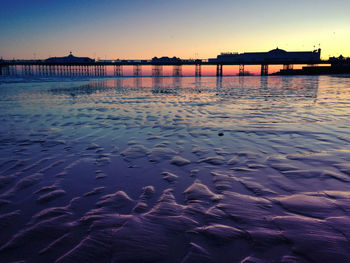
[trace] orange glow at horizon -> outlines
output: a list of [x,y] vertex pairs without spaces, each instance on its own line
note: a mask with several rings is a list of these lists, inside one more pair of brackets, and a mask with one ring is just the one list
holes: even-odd
[[[237,76],[239,73],[239,65],[223,65],[223,76]],[[216,76],[216,65],[202,65],[201,70],[202,76]],[[244,70],[247,75],[260,75],[261,71],[261,65],[245,65]],[[182,76],[195,76],[195,66],[189,65],[183,65],[182,68]],[[162,66],[162,76],[173,76],[173,66]],[[133,66],[123,66],[123,76],[134,76],[134,70]],[[152,76],[152,70],[153,70],[152,66],[142,66],[141,68],[142,76]],[[269,65],[268,70],[269,74],[278,72],[283,69],[283,65]],[[107,66],[107,74],[113,77],[114,68],[111,66]],[[301,69],[304,65],[296,65],[292,68],[297,69]]]

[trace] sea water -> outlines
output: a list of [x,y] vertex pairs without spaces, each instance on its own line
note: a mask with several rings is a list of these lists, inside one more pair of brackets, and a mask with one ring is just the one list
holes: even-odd
[[350,78],[346,76],[306,76],[266,77],[244,77],[124,78],[78,79],[60,78],[32,79],[2,78],[0,84],[0,261],[51,262],[309,262],[350,262]]

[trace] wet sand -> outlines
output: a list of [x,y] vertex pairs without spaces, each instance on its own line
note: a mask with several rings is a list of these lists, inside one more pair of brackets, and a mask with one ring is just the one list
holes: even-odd
[[10,79],[0,80],[0,262],[244,262],[350,262],[350,108],[350,79],[345,77],[298,76],[290,77],[161,78],[87,79],[42,79],[32,80]]

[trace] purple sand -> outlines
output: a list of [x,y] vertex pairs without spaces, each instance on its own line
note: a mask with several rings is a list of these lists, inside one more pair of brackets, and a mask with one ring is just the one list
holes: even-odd
[[21,79],[3,78],[0,83],[0,262],[197,262],[350,262],[350,78],[346,76],[299,77],[151,78],[88,79]]

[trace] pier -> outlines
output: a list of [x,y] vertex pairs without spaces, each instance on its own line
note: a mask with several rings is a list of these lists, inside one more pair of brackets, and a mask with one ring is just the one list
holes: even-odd
[[182,66],[194,66],[195,70],[195,76],[198,77],[202,76],[202,66],[216,66],[216,76],[220,77],[223,76],[223,70],[224,66],[239,66],[239,76],[246,76],[245,66],[250,65],[257,65],[262,67],[260,73],[263,77],[269,75],[268,69],[270,65],[283,65],[283,70],[292,70],[294,65],[307,65],[332,64],[332,60],[320,60],[320,50],[300,52],[288,52],[277,48],[268,52],[244,53],[240,54],[236,53],[224,53],[212,59],[182,59],[174,57],[173,58],[165,57],[146,60],[135,59],[119,60],[95,60],[88,58],[84,58],[76,57],[71,54],[66,57],[55,57],[44,60],[0,60],[0,75],[47,76],[62,76],[66,77],[83,76],[87,76],[102,77],[107,76],[107,66],[113,67],[113,76],[120,77],[124,75],[124,66],[133,66],[133,76],[142,76],[142,66],[152,66],[152,77],[159,77],[163,76],[163,66],[173,66],[173,76],[178,77],[182,76]]

